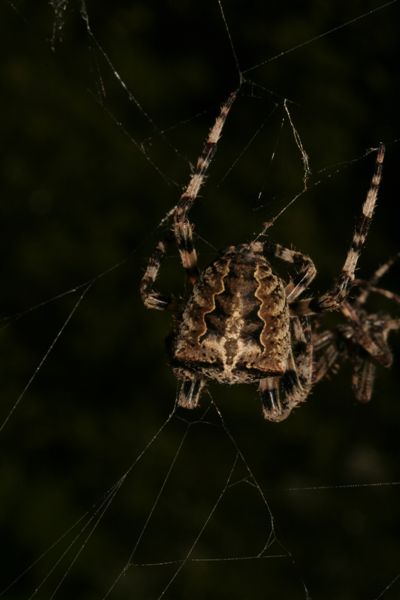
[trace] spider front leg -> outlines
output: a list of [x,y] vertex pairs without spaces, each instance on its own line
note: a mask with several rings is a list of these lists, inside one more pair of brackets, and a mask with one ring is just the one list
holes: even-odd
[[376,371],[376,367],[372,360],[362,348],[356,345],[352,339],[352,330],[350,326],[339,326],[333,331],[325,331],[317,335],[315,340],[314,347],[317,357],[314,363],[313,372],[313,384],[321,380],[333,370],[336,365],[339,369],[339,359],[343,360],[349,359],[353,366],[352,373],[352,387],[355,397],[359,402],[366,403],[371,400]]
[[[185,270],[189,283],[193,285],[198,278],[197,253],[193,243],[193,230],[188,218],[188,214],[195,201],[204,182],[206,174],[216,150],[225,122],[237,95],[237,91],[233,91],[222,105],[219,113],[204,143],[202,151],[198,159],[194,170],[187,185],[174,209],[168,213],[166,220],[173,218],[173,233],[181,259],[182,265]],[[140,284],[140,293],[145,306],[150,309],[163,310],[174,308],[174,301],[172,296],[160,294],[154,290],[154,284],[160,268],[161,263],[165,256],[167,247],[171,240],[171,236],[159,241],[148,262],[147,267]]]
[[162,294],[154,290],[154,284],[157,278],[162,261],[165,257],[168,243],[168,239],[166,236],[165,239],[159,241],[150,257],[144,274],[141,280],[140,287],[140,292],[142,300],[146,308],[164,311],[171,308],[174,304],[174,300],[172,296]]
[[298,271],[291,282],[285,287],[285,292],[289,305],[300,296],[305,291],[316,276],[316,268],[311,258],[303,253],[289,249],[279,244],[271,242],[265,242],[263,245],[263,250],[266,255],[272,257],[276,257],[286,262],[298,267]]
[[296,314],[306,314],[310,315],[330,311],[341,310],[343,302],[348,295],[349,289],[355,278],[355,272],[359,258],[367,237],[377,199],[382,173],[382,169],[385,151],[385,147],[382,143],[379,147],[376,159],[374,174],[365,200],[362,206],[361,214],[356,224],[353,235],[352,241],[339,277],[332,289],[319,297],[301,300],[294,305],[293,309]]
[[173,296],[162,294],[154,290],[154,284],[157,278],[162,262],[166,255],[167,248],[175,238],[182,259],[182,263],[189,281],[192,286],[197,279],[198,275],[197,262],[197,254],[193,242],[192,228],[188,220],[183,221],[185,222],[180,222],[178,227],[174,228],[175,237],[171,232],[158,242],[148,261],[148,263],[140,284],[140,291],[143,303],[148,309],[164,310],[177,308],[177,303]]
[[237,90],[229,95],[227,99],[222,105],[212,128],[211,128],[205,141],[202,150],[188,184],[184,190],[172,214],[173,218],[173,230],[177,245],[180,254],[182,265],[186,272],[189,283],[193,285],[196,281],[198,277],[197,258],[197,254],[193,244],[193,235],[192,226],[188,218],[188,214],[197,198],[201,188],[204,182],[207,171],[216,152],[219,140],[228,115],[237,95]]

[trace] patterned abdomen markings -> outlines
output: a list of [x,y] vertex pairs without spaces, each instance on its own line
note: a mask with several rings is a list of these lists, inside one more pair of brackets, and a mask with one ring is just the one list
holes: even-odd
[[173,338],[171,347],[172,361],[178,377],[187,377],[190,372],[224,383],[244,383],[255,382],[269,375],[280,375],[286,371],[290,344],[289,315],[283,282],[273,274],[270,266],[262,253],[262,244],[254,243],[229,248],[205,270],[194,288]]

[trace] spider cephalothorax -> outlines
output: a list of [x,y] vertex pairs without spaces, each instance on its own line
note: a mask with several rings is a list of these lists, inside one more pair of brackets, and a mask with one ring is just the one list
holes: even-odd
[[[161,310],[171,309],[175,314],[175,327],[168,343],[171,363],[177,379],[181,381],[178,399],[180,405],[189,408],[197,407],[202,390],[209,380],[230,384],[243,383],[256,383],[261,395],[264,417],[272,421],[280,421],[286,418],[295,406],[306,400],[312,386],[312,340],[309,316],[333,310],[342,311],[371,220],[377,196],[384,153],[383,145],[379,148],[374,176],[353,235],[353,239],[340,275],[331,290],[318,297],[299,299],[315,277],[316,269],[311,259],[304,254],[265,240],[265,230],[251,243],[229,247],[202,272],[198,271],[196,250],[193,243],[193,233],[188,214],[204,181],[205,174],[214,154],[227,116],[236,97],[236,92],[229,96],[209,133],[188,185],[174,209],[167,216],[172,222],[172,236],[177,245],[190,288],[188,299],[179,301],[154,290],[154,284],[171,236],[167,235],[159,242],[150,258],[141,283],[141,296],[146,307]],[[270,261],[274,257],[292,265],[296,272],[288,282],[272,268]]]

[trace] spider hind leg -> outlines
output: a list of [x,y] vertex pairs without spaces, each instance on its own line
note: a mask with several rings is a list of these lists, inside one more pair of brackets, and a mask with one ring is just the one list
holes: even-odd
[[289,415],[286,407],[282,406],[280,395],[280,377],[267,377],[261,380],[260,379],[258,390],[259,391],[262,404],[262,411],[265,419],[274,422],[278,422],[283,420]]
[[370,358],[366,357],[356,356],[353,360],[352,387],[354,393],[357,400],[362,403],[366,403],[371,400],[375,378],[376,371],[376,367]]

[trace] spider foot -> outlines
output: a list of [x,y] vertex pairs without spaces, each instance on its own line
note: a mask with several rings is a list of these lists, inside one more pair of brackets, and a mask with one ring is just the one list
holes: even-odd
[[163,311],[171,307],[172,303],[172,298],[162,295],[158,293],[152,293],[147,296],[144,300],[144,304],[146,308],[151,309]]
[[198,405],[201,393],[204,387],[204,380],[200,378],[195,378],[197,379],[183,381],[179,389],[177,402],[179,406],[188,409],[195,409]]
[[280,422],[286,419],[289,415],[291,411],[288,407],[282,406],[279,390],[279,378],[273,377],[269,377],[260,381],[259,385],[259,389],[262,405],[262,410],[264,419],[274,422]]

